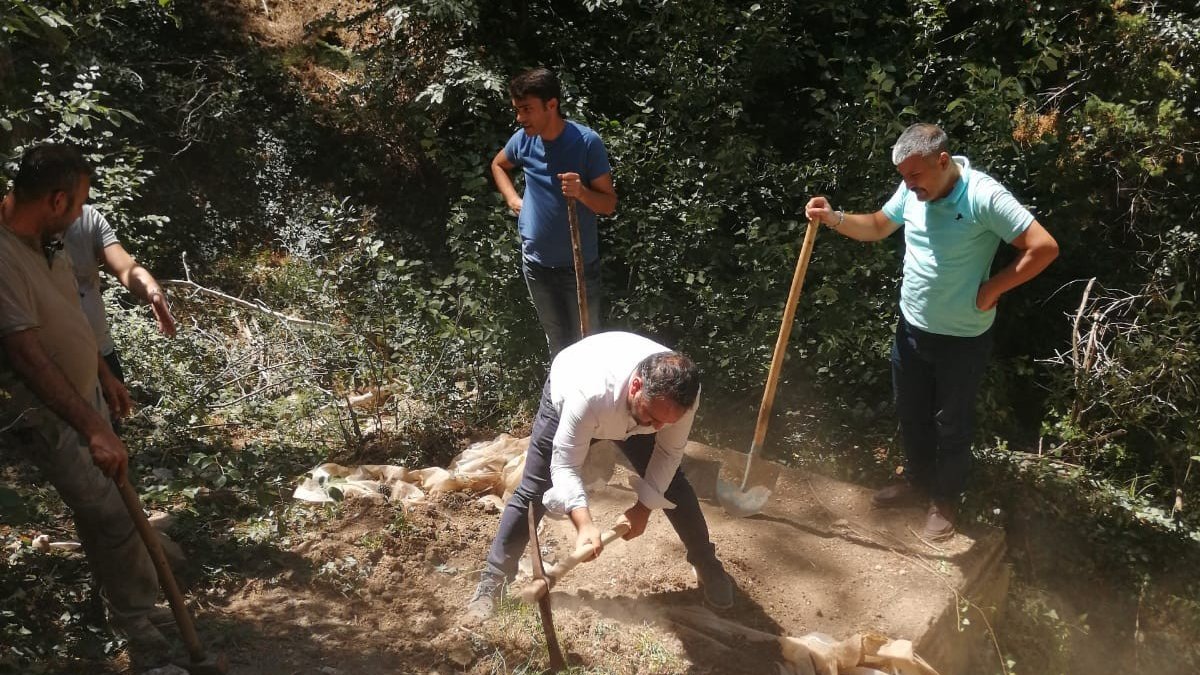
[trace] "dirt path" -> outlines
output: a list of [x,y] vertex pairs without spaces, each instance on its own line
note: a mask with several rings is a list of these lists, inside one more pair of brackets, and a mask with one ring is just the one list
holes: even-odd
[[[273,563],[286,572],[248,583],[201,617],[211,641],[231,657],[234,673],[485,673],[538,672],[545,666],[544,643],[536,611],[513,602],[503,604],[496,620],[469,631],[458,624],[499,518],[463,495],[450,495],[398,518],[392,506],[359,502],[346,507],[344,514]],[[919,511],[884,514],[868,511],[866,490],[790,471],[782,480],[768,510],[758,517],[737,520],[727,517],[715,503],[702,504],[719,554],[739,586],[737,604],[722,617],[765,632],[797,636],[817,630],[840,639],[864,631],[917,640],[939,618],[977,556],[973,540],[961,535],[942,550],[930,549],[909,532],[921,521]],[[600,560],[580,566],[551,594],[560,638],[573,663],[601,672],[776,673],[777,649],[695,630],[667,618],[673,610],[701,605],[702,598],[680,543],[662,514],[655,514],[642,538],[609,546]],[[620,468],[608,485],[590,495],[597,522],[610,524],[635,499]],[[549,560],[560,556],[574,540],[569,522],[547,522],[542,538]]]

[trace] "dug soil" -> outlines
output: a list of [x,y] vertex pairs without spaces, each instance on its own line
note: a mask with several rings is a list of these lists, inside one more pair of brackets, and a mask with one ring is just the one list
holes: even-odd
[[[513,600],[502,602],[497,618],[481,626],[463,626],[463,613],[500,516],[470,495],[452,492],[401,512],[391,504],[363,501],[351,502],[271,563],[279,573],[249,581],[203,609],[199,617],[208,641],[230,658],[232,673],[483,673],[540,672],[546,665],[544,635],[536,611]],[[958,537],[938,548],[917,537],[923,512],[916,510],[882,513],[869,510],[869,493],[860,487],[786,470],[765,512],[752,518],[731,519],[715,501],[702,503],[718,553],[739,587],[736,605],[719,616],[766,633],[797,636],[816,631],[841,639],[866,631],[919,642],[948,612],[953,617],[955,590],[969,585],[983,561],[999,555],[991,531]],[[655,513],[644,536],[610,545],[598,560],[578,566],[551,594],[559,637],[571,663],[592,672],[774,673],[781,657],[776,647],[678,620],[704,601],[680,542],[661,513]],[[618,466],[609,484],[590,493],[593,515],[603,527],[637,499],[627,484],[627,472]],[[547,565],[564,555],[574,541],[569,523],[546,521],[541,534]],[[712,460],[719,452],[699,445],[688,452]]]

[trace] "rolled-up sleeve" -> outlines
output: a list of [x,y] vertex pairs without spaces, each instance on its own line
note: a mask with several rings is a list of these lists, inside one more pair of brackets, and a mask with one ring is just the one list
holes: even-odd
[[544,494],[543,502],[552,515],[560,516],[568,514],[574,509],[589,506],[580,472],[598,424],[589,408],[589,402],[582,394],[574,393],[564,398],[558,427],[554,437],[550,470],[552,487]]
[[655,446],[646,470],[644,479],[634,484],[640,502],[645,506],[652,509],[672,509],[676,505],[664,496],[680,465],[699,403],[699,395],[693,405],[676,423],[665,427],[656,434]]

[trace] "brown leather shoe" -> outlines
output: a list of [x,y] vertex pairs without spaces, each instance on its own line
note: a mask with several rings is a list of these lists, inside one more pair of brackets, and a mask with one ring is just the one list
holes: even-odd
[[928,509],[923,534],[925,538],[935,542],[948,540],[955,534],[956,509],[952,503],[942,500],[934,499]]
[[923,503],[927,497],[924,492],[907,481],[902,481],[879,490],[873,494],[871,500],[873,508],[892,508],[918,505]]

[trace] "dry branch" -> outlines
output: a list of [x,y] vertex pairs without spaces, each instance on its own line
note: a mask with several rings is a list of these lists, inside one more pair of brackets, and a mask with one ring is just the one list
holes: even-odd
[[27,413],[31,412],[34,408],[27,408],[18,415],[8,424],[0,428],[0,434],[12,428],[16,427],[24,418]]
[[1078,379],[1079,361],[1078,357],[1079,337],[1079,329],[1081,320],[1088,302],[1088,298],[1095,283],[1098,278],[1093,277],[1089,281],[1082,296],[1082,298],[1074,320],[1072,335],[1072,363],[1076,371],[1076,387],[1078,388]]
[[190,280],[166,280],[161,285],[185,287],[197,292],[207,294],[244,307],[268,314],[287,323],[304,326],[319,326],[331,329],[338,330],[337,326],[328,323],[294,317],[272,309],[261,303],[253,303],[227,294],[219,291],[202,286]]

